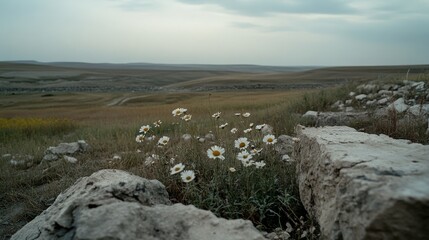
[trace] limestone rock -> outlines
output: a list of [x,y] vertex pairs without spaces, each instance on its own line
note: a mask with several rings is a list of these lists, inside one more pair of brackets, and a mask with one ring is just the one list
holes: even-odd
[[362,100],[367,98],[367,95],[365,94],[360,94],[354,97],[356,98],[354,99],[358,100]]
[[405,102],[404,98],[400,98],[398,99],[387,107],[390,109],[393,109],[397,111],[399,113],[401,113],[407,110],[409,107]]
[[63,157],[65,161],[69,162],[70,163],[77,163],[78,160],[75,158],[70,156],[64,155]]
[[167,192],[162,184],[156,180],[149,180],[135,176],[119,170],[101,170],[88,177],[79,179],[74,185],[58,196],[54,204],[12,236],[12,239],[125,239],[171,240],[169,239],[183,240],[210,239],[263,240],[264,238],[248,220],[229,220],[218,218],[211,212],[198,209],[191,205],[187,206],[180,204],[170,205]]
[[293,158],[297,161],[297,170],[301,200],[309,213],[319,222],[323,238],[328,239],[425,239],[429,234],[429,181],[429,145],[413,144],[406,140],[396,140],[383,135],[366,134],[347,127],[340,127],[308,128],[297,128],[297,133],[301,141],[295,145]]
[[58,146],[54,147],[50,147],[45,151],[48,153],[59,155],[62,154],[73,154],[79,151],[80,147],[78,143],[76,142],[72,142],[74,143],[60,143]]
[[[118,170],[101,170],[88,177],[81,178],[72,186],[59,195],[51,206],[13,235],[11,239],[55,239],[59,238],[70,239],[79,231],[78,219],[90,212],[91,209],[96,209],[101,206],[110,205],[114,203],[133,202],[137,202],[142,205],[150,206],[156,204],[170,204],[167,193],[163,185],[158,180],[149,180]],[[101,224],[100,222],[93,224]]]

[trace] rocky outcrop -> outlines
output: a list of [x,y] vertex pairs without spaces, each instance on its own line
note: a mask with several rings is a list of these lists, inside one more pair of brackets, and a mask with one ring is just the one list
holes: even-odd
[[12,239],[155,239],[258,239],[264,239],[261,234],[253,226],[250,221],[242,220],[227,220],[215,217],[211,212],[198,209],[191,205],[187,206],[180,204],[171,205],[165,188],[158,180],[149,180],[118,170],[102,170],[87,177],[81,178],[71,187],[57,197],[54,204],[12,236]]
[[[66,157],[71,157],[66,155],[69,154],[74,154],[80,152],[85,152],[89,150],[90,146],[83,140],[78,140],[80,141],[69,143],[60,143],[58,146],[54,147],[52,146],[47,148],[44,155],[43,160],[48,162],[51,161],[59,160],[62,155],[66,161],[68,161]],[[75,163],[78,160],[76,159]]]
[[316,128],[306,128],[299,126],[296,131],[300,140],[295,146],[294,157],[297,162],[297,170],[301,200],[309,213],[319,222],[322,234],[325,239],[425,239],[429,234],[429,170],[429,146],[418,144],[413,144],[406,140],[396,140],[383,135],[366,134],[345,126]]
[[[384,118],[397,119],[398,127],[405,127],[410,124],[417,125],[428,123],[429,111],[429,86],[424,82],[418,82],[405,80],[396,84],[388,84],[377,82],[368,83],[357,86],[356,92],[350,92],[347,99],[341,99],[332,104],[328,112],[324,112],[308,111],[302,115],[302,124],[310,126],[327,126],[350,125],[354,123]],[[426,131],[429,132],[429,126]]]

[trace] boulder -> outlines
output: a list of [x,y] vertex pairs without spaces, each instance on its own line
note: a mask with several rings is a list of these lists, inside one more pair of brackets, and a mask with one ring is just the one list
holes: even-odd
[[398,99],[388,106],[389,109],[393,109],[397,111],[395,112],[401,113],[407,110],[409,107],[405,102],[404,98],[400,98]]
[[65,161],[69,162],[70,163],[77,163],[78,160],[75,158],[70,156],[64,155],[63,157]]
[[362,100],[367,98],[367,95],[365,94],[360,94],[354,97],[356,98],[354,99],[358,100]]
[[253,226],[249,220],[229,220],[218,218],[208,211],[198,209],[191,205],[187,206],[180,204],[171,205],[165,188],[158,180],[148,180],[120,170],[101,170],[88,177],[81,178],[72,186],[58,196],[53,205],[13,235],[11,239],[124,239],[178,239],[247,239],[260,240],[264,239],[261,234]]
[[182,137],[183,140],[186,141],[190,141],[192,139],[192,135],[190,134],[183,134]]
[[406,140],[396,140],[384,135],[377,135],[358,132],[352,128],[341,126],[317,128],[306,128],[298,126],[296,130],[300,141],[295,145],[293,158],[297,161],[297,172],[301,199],[309,214],[319,222],[323,239],[426,239],[429,234],[429,179],[429,146],[411,143]]

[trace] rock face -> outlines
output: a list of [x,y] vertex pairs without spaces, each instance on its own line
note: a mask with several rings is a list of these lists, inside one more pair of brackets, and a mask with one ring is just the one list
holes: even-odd
[[118,170],[102,170],[87,177],[81,178],[71,187],[57,197],[54,204],[12,236],[12,239],[180,239],[264,239],[260,233],[254,228],[250,221],[240,220],[226,220],[215,217],[211,212],[198,209],[191,205],[187,206],[180,204],[171,205],[165,188],[158,180],[149,180]]
[[345,126],[317,128],[306,128],[299,126],[297,132],[300,142],[295,145],[294,157],[297,162],[297,169],[301,200],[309,213],[319,222],[324,239],[426,239],[429,234],[429,182],[429,146],[418,144],[412,144],[405,140],[396,140],[383,135],[366,134]]

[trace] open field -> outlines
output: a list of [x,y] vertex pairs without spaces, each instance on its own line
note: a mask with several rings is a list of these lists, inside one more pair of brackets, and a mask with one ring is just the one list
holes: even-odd
[[[187,66],[162,66],[155,70],[135,66],[64,64],[41,65],[37,64],[0,63],[0,123],[4,124],[0,129],[0,157],[5,154],[20,157],[32,156],[24,165],[12,165],[8,160],[0,159],[0,216],[6,216],[8,223],[0,226],[0,235],[8,236],[49,206],[55,197],[80,177],[89,175],[95,171],[107,168],[122,169],[147,178],[156,178],[165,184],[173,201],[191,204],[210,210],[223,217],[249,219],[264,230],[272,230],[277,227],[285,227],[285,222],[291,222],[294,227],[301,227],[299,217],[303,216],[307,227],[312,224],[310,219],[306,219],[297,191],[294,165],[280,162],[272,147],[261,144],[262,134],[254,130],[246,136],[243,132],[251,123],[258,124],[266,123],[272,125],[276,136],[283,134],[291,135],[300,115],[309,108],[324,111],[340,97],[348,97],[349,88],[337,86],[346,83],[351,86],[370,80],[403,80],[410,68],[409,78],[419,80],[420,76],[428,76],[429,66],[361,67],[343,67],[314,69],[288,68],[282,69],[252,66],[229,67]],[[41,162],[46,148],[64,142],[74,142],[83,138],[92,147],[91,151],[75,155],[78,161],[75,165],[64,161],[51,163]],[[254,159],[263,160],[268,164],[263,169],[243,168],[236,159],[237,150],[232,147],[235,139],[244,135],[257,146],[264,149],[263,154]],[[191,188],[169,175],[169,168],[173,166],[169,161],[172,157],[188,166],[195,166],[197,177]],[[158,147],[156,142],[137,143],[135,139],[139,129],[144,123],[152,126],[151,134],[157,137],[170,136],[171,145]],[[214,143],[226,149],[226,160],[222,162],[207,158],[206,152]],[[193,119],[187,123],[172,115],[172,110],[179,107],[187,108]],[[151,153],[161,155],[161,161],[151,166],[145,164],[146,159]],[[200,143],[196,137],[201,137],[210,132],[216,135],[216,141]],[[181,141],[181,135],[188,132],[195,138],[190,142]],[[251,112],[250,118],[236,117],[236,112]],[[223,181],[231,175],[238,186]],[[241,130],[235,136],[230,133],[233,126]],[[236,175],[230,174],[228,167],[234,167],[238,170]],[[221,112],[220,119],[213,119],[212,113]],[[155,128],[153,122],[162,120],[161,127]],[[245,192],[237,197],[235,189],[241,189]],[[224,130],[218,127],[225,123],[230,124]],[[269,212],[274,212],[283,217],[270,216]],[[121,160],[113,160],[114,155],[121,155]],[[234,205],[224,199],[234,199]]]
[[0,62],[0,93],[30,92],[110,92],[114,91],[119,92],[172,92],[179,91],[190,92],[253,90],[283,90],[322,87],[330,86],[340,83],[373,79],[398,78],[404,78],[409,70],[410,77],[429,72],[429,65],[407,66],[358,67],[279,67],[244,65],[168,65],[126,64],[96,64],[74,63],[44,63]]

